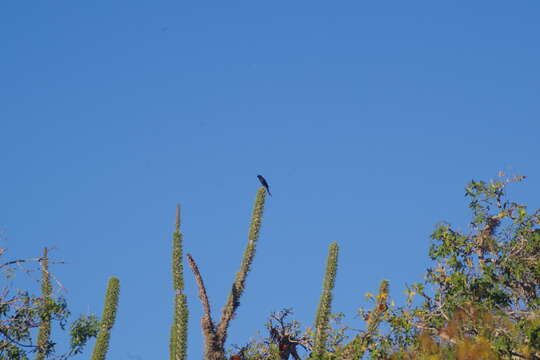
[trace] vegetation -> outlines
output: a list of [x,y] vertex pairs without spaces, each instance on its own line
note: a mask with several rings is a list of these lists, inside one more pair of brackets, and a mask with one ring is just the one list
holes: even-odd
[[109,279],[102,318],[96,340],[94,350],[92,356],[92,360],[104,360],[109,347],[110,333],[115,321],[117,311],[119,296],[119,280],[114,277]]
[[[381,338],[378,349],[382,355],[397,359],[421,358],[438,359],[540,359],[540,292],[540,210],[527,212],[527,207],[507,199],[505,195],[505,188],[509,183],[521,181],[525,178],[520,176],[509,179],[503,177],[499,180],[490,182],[471,181],[465,190],[472,213],[471,230],[467,233],[459,231],[449,224],[439,224],[431,236],[433,240],[429,253],[434,266],[428,269],[423,283],[414,284],[409,291],[410,301],[407,307],[393,309],[387,314],[387,321],[392,327],[390,334]],[[418,306],[412,306],[414,296],[422,298]]]
[[[41,322],[39,326],[39,330],[37,342],[37,354],[36,359],[41,360],[45,359],[46,355],[50,352],[53,345],[50,341],[51,327],[51,311],[42,311],[39,313]],[[43,259],[41,262],[42,276],[42,284],[41,288],[42,292],[42,299],[44,307],[44,310],[49,309],[54,303],[51,297],[52,295],[52,289],[48,265],[48,249],[44,248]]]
[[[522,181],[522,176],[509,178],[500,173],[500,179],[491,182],[471,181],[464,191],[473,214],[468,232],[459,231],[448,223],[438,224],[433,232],[429,256],[434,265],[427,269],[423,282],[414,283],[407,289],[408,301],[404,306],[396,306],[390,297],[389,282],[383,279],[377,295],[366,294],[373,303],[372,310],[359,310],[365,322],[364,330],[355,333],[339,322],[328,327],[329,311],[332,297],[329,279],[335,277],[335,270],[329,270],[331,263],[338,258],[336,253],[329,252],[327,270],[314,330],[308,328],[302,331],[300,323],[285,319],[293,312],[289,309],[271,315],[267,326],[269,336],[254,340],[237,350],[234,359],[303,359],[296,350],[297,345],[304,349],[306,359],[339,359],[348,360],[369,358],[374,359],[454,359],[458,360],[507,359],[540,359],[540,210],[528,211],[526,206],[509,200],[504,192],[509,184]],[[341,320],[341,314],[334,314],[332,318]]]
[[203,306],[204,313],[201,322],[202,331],[205,338],[205,359],[210,360],[221,360],[226,358],[225,343],[230,322],[234,316],[240,304],[240,299],[244,291],[247,275],[251,268],[262,223],[262,219],[266,194],[266,187],[260,187],[256,197],[249,230],[248,241],[240,267],[232,286],[226,303],[222,311],[220,322],[216,325],[212,319],[210,304],[201,274],[192,256],[187,254],[188,262],[194,274],[199,291],[199,298]]
[[322,360],[326,357],[327,349],[327,342],[331,312],[332,296],[332,291],[334,287],[337,272],[338,250],[337,242],[330,245],[326,270],[323,285],[323,290],[321,296],[320,302],[316,317],[315,324],[314,344],[311,359],[316,360]]
[[[58,353],[56,343],[50,339],[54,328],[65,332],[70,314],[65,299],[54,295],[49,268],[49,249],[45,248],[41,257],[8,261],[0,264],[5,280],[4,286],[0,294],[0,359],[27,360],[34,354],[37,360],[52,358],[65,359],[81,353],[89,340],[96,337],[99,331],[102,338],[108,342],[108,334],[114,320],[115,307],[113,312],[106,306],[104,313],[104,320],[100,322],[95,315],[83,315],[73,321],[70,326],[70,343],[69,350],[64,353]],[[31,295],[29,291],[21,290],[13,290],[13,282],[19,268],[28,273],[33,271],[32,264],[41,264],[41,296]],[[116,294],[116,302],[119,283],[117,279],[111,278],[107,299],[107,303],[111,303],[111,292]],[[100,351],[104,360],[106,347]],[[0,255],[5,254],[5,249],[0,249]],[[30,266],[23,268],[24,263]]]
[[[229,326],[239,308],[247,277],[252,267],[263,218],[266,190],[262,186],[257,191],[245,250],[219,322],[214,322],[203,277],[193,257],[187,253],[186,258],[195,278],[203,311],[201,326],[205,341],[204,360],[287,360],[333,360],[386,359],[400,360],[415,359],[424,360],[453,359],[457,360],[540,359],[540,210],[528,211],[527,206],[508,200],[505,191],[509,184],[522,181],[522,176],[508,178],[503,173],[497,181],[471,181],[465,189],[472,215],[469,230],[462,231],[448,223],[438,224],[431,235],[432,243],[428,254],[432,262],[421,282],[413,283],[407,290],[407,303],[398,307],[391,298],[389,282],[382,279],[377,295],[366,294],[373,306],[368,310],[360,309],[359,313],[364,321],[364,330],[355,330],[343,324],[343,314],[332,313],[333,288],[337,273],[339,248],[337,243],[330,243],[320,299],[313,327],[305,328],[292,318],[291,308],[270,314],[265,335],[227,351],[226,343]],[[72,323],[70,349],[65,355],[55,355],[55,343],[50,340],[54,321],[64,330],[69,313],[64,299],[53,296],[48,254],[46,248],[43,256],[35,259],[11,261],[0,265],[1,269],[9,269],[10,265],[33,261],[41,264],[41,296],[35,297],[22,290],[11,295],[7,286],[0,299],[0,359],[26,359],[34,352],[38,360],[55,357],[66,358],[80,353],[90,338],[97,337],[92,360],[105,360],[109,344],[110,332],[114,324],[118,305],[119,281],[115,277],[109,280],[102,318],[100,322],[94,315],[82,316]],[[183,279],[182,248],[183,238],[180,228],[180,208],[177,206],[176,225],[173,235],[172,268],[174,296],[173,317],[170,334],[170,360],[186,360],[188,311]]]
[[173,288],[175,292],[173,316],[173,323],[171,327],[170,348],[170,360],[185,360],[187,355],[187,335],[188,315],[187,300],[186,296],[183,292],[184,288],[182,257],[182,234],[180,231],[180,206],[177,204],[176,219],[176,227],[173,236],[173,259],[172,263],[173,283]]

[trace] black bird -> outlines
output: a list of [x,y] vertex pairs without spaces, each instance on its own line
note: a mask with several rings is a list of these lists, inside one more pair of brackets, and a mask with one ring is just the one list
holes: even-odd
[[265,178],[261,175],[257,175],[257,177],[260,182],[266,189],[267,193],[271,196],[272,196],[269,189],[269,186]]

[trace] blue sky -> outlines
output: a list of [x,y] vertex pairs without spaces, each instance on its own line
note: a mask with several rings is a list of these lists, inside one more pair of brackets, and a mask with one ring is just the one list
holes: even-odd
[[[361,327],[354,311],[365,304],[363,293],[376,290],[381,279],[389,279],[394,299],[402,303],[404,284],[418,281],[428,264],[426,253],[434,224],[444,219],[466,229],[468,214],[463,188],[469,179],[493,179],[499,170],[528,175],[527,181],[510,189],[514,198],[536,208],[540,205],[538,151],[540,128],[540,49],[538,45],[540,3],[536,1],[374,2],[349,1],[237,2],[121,1],[74,2],[66,1],[4,2],[0,16],[2,51],[0,59],[0,143],[2,173],[0,225],[6,239],[1,243],[13,258],[36,256],[44,246],[57,246],[53,256],[68,263],[53,269],[66,288],[73,313],[101,312],[107,277],[119,276],[122,289],[120,307],[111,342],[110,358],[143,360],[168,357],[168,339],[172,313],[171,242],[176,202],[183,206],[184,249],[195,257],[205,279],[216,317],[223,304],[245,245],[251,208],[259,184],[255,176],[260,172],[268,179],[274,196],[268,199],[260,243],[242,304],[230,330],[230,343],[243,344],[261,328],[269,312],[293,306],[297,319],[309,326],[314,319],[329,242],[338,241],[341,251],[333,310],[345,312],[350,326]],[[185,271],[190,314],[190,360],[201,357],[200,306],[191,272]]]

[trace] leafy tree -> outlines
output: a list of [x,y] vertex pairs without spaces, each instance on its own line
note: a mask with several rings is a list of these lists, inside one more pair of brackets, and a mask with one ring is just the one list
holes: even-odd
[[[465,189],[472,215],[469,231],[461,231],[446,223],[439,224],[431,235],[432,241],[429,254],[435,265],[427,270],[424,282],[412,285],[408,292],[410,299],[408,306],[393,309],[387,318],[392,330],[389,335],[379,341],[380,358],[410,358],[411,354],[424,352],[433,359],[445,358],[466,359],[540,359],[540,353],[540,308],[540,210],[528,212],[526,206],[506,199],[506,188],[508,184],[523,181],[523,176],[508,178],[501,174],[501,179],[492,182],[471,181]],[[421,296],[419,305],[413,306],[415,295]]]

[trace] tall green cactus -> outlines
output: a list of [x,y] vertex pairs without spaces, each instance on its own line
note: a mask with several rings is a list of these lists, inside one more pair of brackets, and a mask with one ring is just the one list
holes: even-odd
[[180,206],[177,204],[176,217],[176,226],[173,235],[173,256],[172,261],[173,287],[175,291],[174,310],[174,319],[171,327],[170,340],[170,360],[185,360],[187,352],[187,335],[188,315],[187,300],[186,296],[183,292],[184,288],[182,257],[182,244],[183,236],[180,230],[181,221],[180,216]]
[[120,288],[120,284],[119,279],[115,277],[111,277],[109,280],[106,294],[102,318],[100,322],[100,328],[97,337],[92,356],[92,360],[105,360],[106,355],[109,347],[110,332],[115,322],[118,304]]
[[237,273],[226,303],[222,310],[222,315],[219,322],[216,326],[212,319],[209,301],[202,277],[198,268],[193,258],[187,253],[188,262],[194,274],[199,290],[199,297],[203,306],[203,316],[201,320],[201,324],[205,341],[205,360],[225,360],[225,351],[224,347],[230,322],[234,316],[240,304],[240,298],[244,291],[245,287],[245,282],[253,261],[262,223],[266,193],[265,187],[260,187],[257,193],[253,210],[248,237],[248,242],[241,262],[240,269]]
[[41,287],[43,306],[40,312],[41,323],[39,329],[37,343],[37,351],[36,360],[44,360],[49,351],[51,328],[51,304],[53,301],[51,297],[52,289],[48,265],[48,249],[44,247],[44,252],[41,261],[41,268],[42,272],[41,283]]
[[257,241],[259,237],[264,210],[265,198],[267,193],[265,187],[260,187],[257,193],[251,219],[248,237],[248,241],[241,263],[240,269],[237,274],[226,303],[222,310],[222,316],[220,322],[217,327],[218,342],[223,348],[226,340],[229,324],[234,316],[237,309],[240,304],[239,300],[245,289],[245,282],[251,267],[255,253]]
[[310,359],[315,360],[322,360],[325,358],[329,324],[331,312],[332,298],[332,291],[334,287],[337,270],[337,265],[339,248],[336,242],[330,244],[328,252],[327,263],[320,301],[316,316],[315,327],[314,346],[311,354]]

